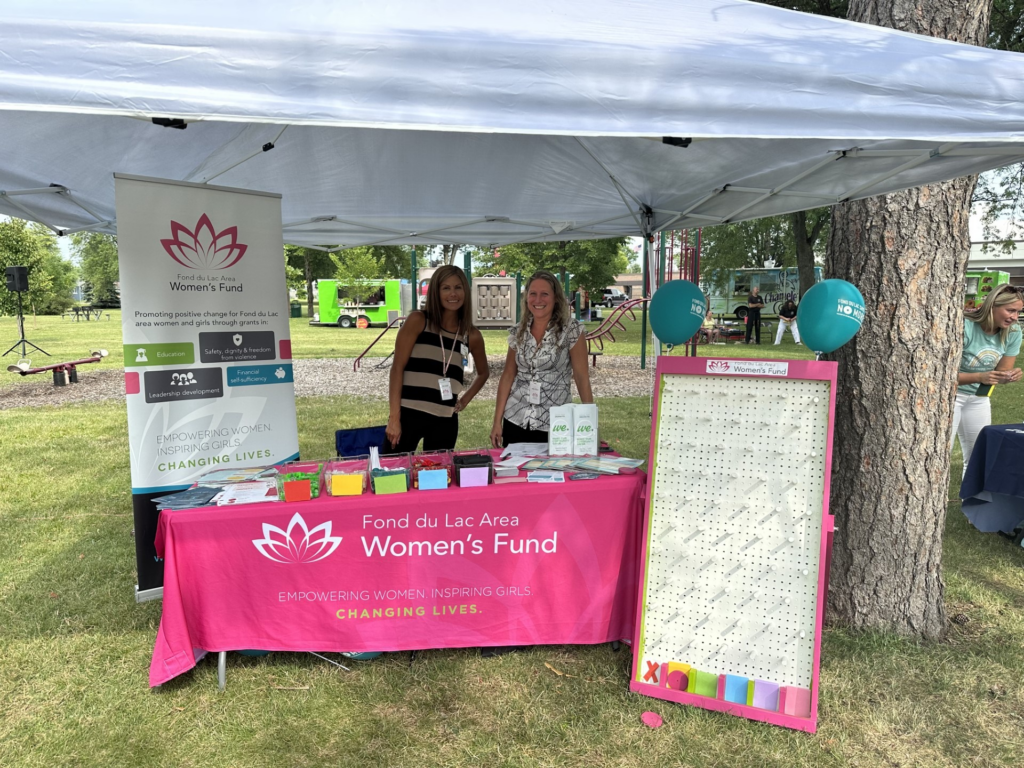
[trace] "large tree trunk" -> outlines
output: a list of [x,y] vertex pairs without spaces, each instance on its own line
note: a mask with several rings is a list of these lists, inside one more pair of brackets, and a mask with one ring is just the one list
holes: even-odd
[[308,318],[312,319],[314,315],[313,282],[309,251],[305,251],[304,256],[304,269],[307,292],[307,314]]
[[815,284],[814,246],[827,219],[825,215],[819,215],[812,225],[811,232],[807,230],[808,219],[806,211],[802,211],[791,214],[791,221],[793,228],[795,244],[799,286],[799,299]]
[[[952,406],[963,335],[962,307],[966,261],[969,251],[969,205],[975,177],[836,206],[833,214],[826,269],[828,276],[850,280],[862,291],[868,310],[859,336],[833,356],[839,363],[831,507],[837,518],[829,597],[829,621],[860,629],[875,628],[928,638],[941,638],[946,628],[941,567],[942,532],[947,503]],[[850,0],[849,19],[981,45],[988,29],[992,0],[918,0]]]

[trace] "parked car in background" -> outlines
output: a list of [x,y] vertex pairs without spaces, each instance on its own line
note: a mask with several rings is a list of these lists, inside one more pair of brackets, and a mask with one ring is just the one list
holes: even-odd
[[609,308],[616,306],[625,302],[628,298],[625,293],[617,289],[607,289],[607,288],[602,291],[602,295],[600,299],[597,303]]

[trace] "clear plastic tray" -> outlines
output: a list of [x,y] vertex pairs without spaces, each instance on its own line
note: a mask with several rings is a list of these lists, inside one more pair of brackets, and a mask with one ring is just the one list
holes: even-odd
[[[452,452],[448,451],[426,451],[414,454],[411,458],[412,487],[420,490],[420,473],[424,471],[445,471],[447,476],[444,488],[451,487],[454,473]],[[431,481],[426,485],[435,490],[437,476],[431,476]]]
[[367,492],[369,481],[369,459],[367,455],[351,457],[338,457],[328,462],[324,472],[324,486],[327,494],[333,496],[347,496],[360,495]]
[[276,481],[279,500],[294,501],[306,500],[318,497],[320,492],[321,478],[324,462],[312,461],[300,461],[277,465]]
[[[384,455],[379,457],[380,469],[370,469],[370,476],[371,483],[374,493],[381,494],[406,492],[409,488],[411,465],[409,452],[398,454]],[[403,477],[402,483],[392,478]]]

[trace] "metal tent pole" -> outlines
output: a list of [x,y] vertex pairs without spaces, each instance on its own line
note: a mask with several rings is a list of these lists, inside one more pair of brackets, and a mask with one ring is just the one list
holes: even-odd
[[522,272],[516,272],[516,293],[514,298],[515,316],[515,322],[518,324],[520,317],[522,298]]
[[411,275],[412,297],[412,306],[410,311],[414,311],[419,309],[419,295],[417,259],[416,248],[413,244],[411,251]]
[[[647,308],[648,302],[642,302],[641,315],[641,369],[646,369],[647,316]],[[643,264],[641,293],[643,298],[649,298],[648,281],[649,274],[648,255],[648,240],[644,236],[642,251],[642,260]]]
[[[699,267],[701,236],[701,228],[696,231],[696,243],[693,249],[693,255],[690,267],[690,272],[692,281],[699,285]],[[697,356],[696,342],[691,343],[691,356]]]

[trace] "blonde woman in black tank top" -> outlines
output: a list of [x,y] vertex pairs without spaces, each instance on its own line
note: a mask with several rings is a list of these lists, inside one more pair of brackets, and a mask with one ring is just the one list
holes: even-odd
[[[424,310],[411,312],[398,332],[389,382],[389,418],[386,430],[387,448],[394,453],[414,451],[422,438],[424,450],[454,449],[458,434],[458,415],[481,389],[489,375],[483,337],[474,325],[468,280],[460,268],[447,265],[437,269],[429,284]],[[468,389],[463,390],[463,359],[472,353],[477,373]]]

